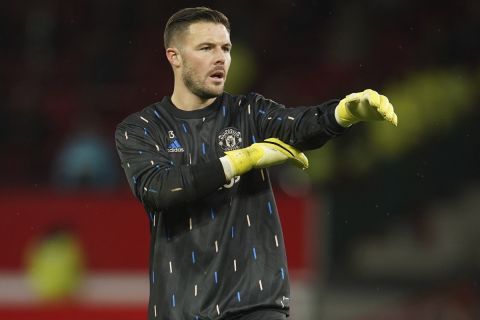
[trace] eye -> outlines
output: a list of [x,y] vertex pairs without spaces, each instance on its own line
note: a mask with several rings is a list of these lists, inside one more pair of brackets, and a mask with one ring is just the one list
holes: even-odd
[[200,50],[203,51],[209,51],[210,49],[210,47],[206,46],[205,47],[201,47]]
[[223,51],[228,53],[231,52],[231,47],[225,47],[224,46]]

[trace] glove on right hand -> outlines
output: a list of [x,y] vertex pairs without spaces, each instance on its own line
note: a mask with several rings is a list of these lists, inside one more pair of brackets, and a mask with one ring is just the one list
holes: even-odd
[[248,147],[240,149],[225,152],[226,154],[226,158],[229,162],[233,171],[234,176],[241,175],[253,169],[265,168],[283,163],[288,160],[298,167],[304,169],[308,169],[308,159],[302,152],[276,138],[269,138],[261,142],[255,143]]

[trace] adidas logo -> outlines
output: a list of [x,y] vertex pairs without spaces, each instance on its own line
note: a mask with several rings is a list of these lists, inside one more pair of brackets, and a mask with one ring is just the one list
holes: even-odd
[[167,152],[184,152],[184,149],[180,144],[177,139],[175,139],[169,144],[167,148]]

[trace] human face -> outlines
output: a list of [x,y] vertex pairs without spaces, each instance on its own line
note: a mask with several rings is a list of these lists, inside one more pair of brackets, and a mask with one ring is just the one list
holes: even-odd
[[216,97],[223,93],[224,87],[231,61],[231,45],[229,32],[224,25],[207,22],[198,22],[190,25],[188,30],[185,33],[181,42],[180,54],[182,59],[181,76],[183,83],[187,89],[195,95],[203,99],[208,99]]

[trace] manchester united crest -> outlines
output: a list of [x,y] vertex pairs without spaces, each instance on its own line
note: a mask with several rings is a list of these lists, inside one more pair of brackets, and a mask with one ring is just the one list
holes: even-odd
[[242,142],[241,132],[237,129],[232,127],[229,127],[224,129],[219,133],[218,138],[218,143],[220,147],[221,147],[223,151],[228,151],[235,150],[241,148]]

